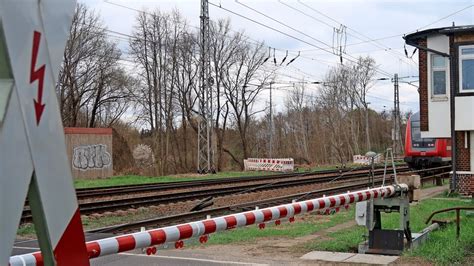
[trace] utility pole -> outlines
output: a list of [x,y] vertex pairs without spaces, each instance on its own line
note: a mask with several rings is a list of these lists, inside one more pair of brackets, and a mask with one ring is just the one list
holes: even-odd
[[394,99],[393,120],[392,141],[392,148],[395,155],[396,156],[401,154],[402,152],[402,146],[403,148],[400,129],[401,122],[400,115],[399,87],[399,79],[398,74],[394,74],[393,82],[394,84]]
[[269,157],[272,158],[273,150],[273,135],[274,131],[273,120],[273,113],[272,96],[272,83],[274,82],[270,82],[270,120],[270,129],[269,146]]
[[212,132],[212,86],[214,81],[210,74],[210,70],[209,23],[209,15],[208,0],[201,0],[200,33],[200,43],[201,47],[200,60],[201,69],[200,76],[200,89],[198,95],[199,105],[198,103],[199,111],[198,142],[197,165],[197,172],[202,174],[209,173],[215,173],[214,160],[213,161],[214,154],[212,150]]

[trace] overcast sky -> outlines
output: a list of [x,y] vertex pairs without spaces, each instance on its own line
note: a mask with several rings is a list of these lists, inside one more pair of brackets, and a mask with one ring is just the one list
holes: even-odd
[[[321,81],[330,66],[336,66],[339,62],[339,58],[331,53],[333,44],[334,28],[340,28],[341,23],[347,27],[346,53],[345,57],[351,59],[355,57],[370,55],[376,60],[378,67],[377,78],[387,77],[397,73],[401,76],[418,76],[417,53],[411,59],[405,58],[403,35],[420,29],[449,26],[453,23],[460,25],[474,24],[474,0],[449,0],[441,1],[413,0],[409,1],[343,0],[303,0],[299,1],[281,0],[239,0],[240,4],[234,0],[209,0],[214,4],[262,23],[301,39],[297,40],[256,24],[211,4],[209,10],[211,20],[217,20],[221,18],[231,18],[233,30],[244,30],[250,41],[263,41],[269,47],[278,49],[275,56],[279,62],[284,58],[287,49],[289,53],[288,60],[301,51],[301,56],[288,67],[283,66],[279,67],[279,72],[285,75],[280,77],[278,81],[287,82],[303,78],[308,81]],[[114,3],[136,9],[170,11],[177,8],[193,27],[199,27],[200,0],[159,1],[143,0],[124,1],[114,0],[79,0],[100,13],[106,27],[114,31],[131,34],[137,12],[110,3]],[[369,93],[368,99],[371,103],[371,107],[379,111],[392,109],[393,103],[393,86],[390,81],[377,81]],[[418,110],[418,94],[415,87],[401,83],[400,88],[401,111]],[[277,110],[283,110],[284,99],[290,87],[275,90]],[[244,6],[245,5],[256,10],[304,33],[298,33]],[[308,86],[305,93],[312,96],[316,93],[317,86]],[[268,95],[264,93],[258,105],[265,106]],[[117,40],[125,54],[128,48],[125,42]],[[407,47],[410,56],[414,47]],[[405,81],[413,81],[419,78],[412,78]],[[325,51],[315,47],[323,47]]]

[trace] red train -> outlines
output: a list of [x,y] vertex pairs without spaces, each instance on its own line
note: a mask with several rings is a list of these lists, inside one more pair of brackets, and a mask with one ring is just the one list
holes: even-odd
[[410,167],[414,169],[419,169],[436,166],[446,165],[451,162],[451,139],[447,138],[441,138],[437,139],[433,138],[421,138],[420,123],[420,113],[418,112],[411,116],[407,123],[405,142],[405,156],[404,160],[408,165]]

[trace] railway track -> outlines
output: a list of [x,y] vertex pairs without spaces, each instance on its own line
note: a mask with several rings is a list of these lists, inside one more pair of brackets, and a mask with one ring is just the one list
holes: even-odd
[[[250,182],[265,182],[269,180],[273,180],[316,175],[338,174],[354,171],[354,168],[342,168],[344,169],[325,170],[295,173],[288,173],[254,176],[235,177],[227,178],[216,178],[201,180],[182,181],[161,183],[142,184],[134,185],[125,185],[109,187],[88,188],[80,189],[76,189],[76,193],[78,200],[94,197],[108,197],[126,194],[134,194],[150,192],[161,192],[180,189],[198,188],[206,186],[232,184]],[[356,169],[359,171],[368,170],[368,166]],[[382,169],[380,166],[376,170]]]
[[[190,191],[176,192],[172,189],[182,188],[182,184],[174,184],[164,189],[172,190],[166,194],[107,200],[99,200],[78,204],[82,215],[86,215],[94,213],[100,213],[108,211],[124,210],[132,208],[161,205],[179,202],[182,202],[221,196],[246,193],[274,189],[330,182],[336,179],[340,181],[357,178],[362,178],[367,177],[367,170],[349,171],[343,172],[330,172],[326,171],[314,173],[305,173],[278,175],[276,179],[265,176],[264,183],[239,185],[237,181],[244,183],[253,178],[247,178],[235,179],[234,182],[225,182],[225,184],[231,184],[231,186],[202,189],[212,184],[217,185],[223,185],[215,182],[210,183],[198,181],[192,183],[198,188]],[[22,214],[21,222],[29,222],[33,219],[29,208],[25,208]],[[401,172],[410,170],[405,167],[401,167],[396,170]],[[377,169],[374,174],[379,175],[383,173],[383,169]],[[293,178],[296,177],[301,177],[301,179],[294,179],[286,180],[283,178]],[[156,187],[145,191],[158,191]]]
[[288,203],[295,199],[303,197],[308,197],[335,194],[339,192],[348,192],[346,191],[367,187],[367,182],[358,182],[360,183],[335,187],[316,190],[309,193],[300,193],[272,198],[264,200],[255,201],[239,204],[232,205],[185,213],[163,217],[155,218],[118,225],[104,227],[86,231],[89,233],[112,233],[125,232],[143,227],[152,226],[159,226],[159,227],[188,222],[195,220],[202,219],[209,215],[211,216],[215,216],[238,212],[253,210],[257,207],[262,208],[273,206],[275,205]]
[[[112,197],[116,196],[154,192],[157,193],[181,189],[198,188],[215,185],[221,185],[251,182],[266,182],[270,180],[309,176],[313,175],[338,174],[354,171],[354,169],[361,170],[368,170],[370,167],[361,167],[357,168],[344,168],[329,170],[310,171],[306,172],[273,174],[266,175],[250,176],[223,178],[214,178],[210,179],[169,182],[150,183],[129,185],[122,185],[105,187],[85,188],[76,189],[76,196],[79,201],[94,198]],[[28,208],[29,203],[27,199],[24,204]],[[376,169],[382,169],[379,165]]]
[[[235,180],[232,186],[212,188],[202,188],[209,186],[209,183],[202,185],[197,189],[191,191],[177,192],[171,192],[166,194],[107,200],[100,200],[83,203],[79,205],[81,213],[86,215],[96,213],[100,213],[108,211],[124,210],[133,208],[162,205],[172,203],[206,199],[210,199],[220,196],[232,195],[260,191],[307,185],[328,183],[335,180],[340,181],[344,181],[360,179],[361,180],[367,178],[368,171],[348,171],[340,173],[336,173],[328,174],[319,172],[312,175],[306,173],[296,175],[303,177],[300,179],[282,180],[282,175],[272,182],[253,184],[236,185]],[[25,208],[22,215],[22,222],[30,222],[32,218],[29,208]],[[377,169],[374,175],[379,176],[383,174],[383,169]],[[399,172],[406,172],[410,170],[405,167],[396,169]],[[293,175],[285,174],[288,177],[296,177]]]
[[[319,189],[313,191],[288,195],[267,199],[220,207],[168,216],[143,220],[129,223],[104,227],[86,231],[89,233],[119,233],[128,232],[139,229],[142,227],[148,227],[152,226],[157,227],[161,227],[194,221],[203,219],[207,216],[217,216],[253,210],[258,206],[260,208],[264,208],[282,204],[287,204],[294,200],[298,201],[318,197],[325,195],[330,195],[347,192],[353,190],[363,189],[367,187],[367,182],[363,181],[360,181],[355,183],[351,184],[328,188]],[[445,176],[447,172],[442,172],[422,177],[422,182],[428,182],[435,178]],[[380,177],[375,179],[375,184],[378,185],[382,184],[382,178]],[[444,166],[440,168],[442,169],[436,168],[436,170],[443,170]],[[423,173],[423,170],[414,172]],[[394,179],[390,179],[386,181],[390,182]]]

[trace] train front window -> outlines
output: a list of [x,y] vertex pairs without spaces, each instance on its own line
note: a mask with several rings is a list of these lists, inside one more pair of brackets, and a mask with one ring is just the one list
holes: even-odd
[[431,138],[421,138],[420,123],[419,121],[412,121],[411,124],[411,128],[412,146],[415,148],[434,148],[435,144],[435,139]]

